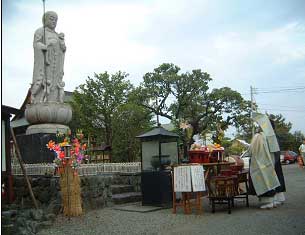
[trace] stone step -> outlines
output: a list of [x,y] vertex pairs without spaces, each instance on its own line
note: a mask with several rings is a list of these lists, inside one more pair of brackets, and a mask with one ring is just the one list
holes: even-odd
[[135,202],[141,201],[142,196],[140,192],[128,192],[126,193],[116,194],[112,195],[113,203],[116,204],[122,204],[126,203]]
[[111,190],[113,195],[115,194],[119,194],[123,193],[132,192],[134,191],[134,187],[131,185],[111,185]]
[[124,185],[129,184],[129,181],[127,177],[115,176],[114,176],[112,180],[112,184],[115,185]]

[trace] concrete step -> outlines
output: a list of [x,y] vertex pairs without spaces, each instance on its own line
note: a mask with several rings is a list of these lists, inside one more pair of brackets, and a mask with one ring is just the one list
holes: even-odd
[[134,191],[134,187],[131,185],[111,185],[112,194],[114,195],[115,194],[119,194],[123,193],[132,192]]
[[112,182],[113,185],[124,185],[129,184],[129,181],[128,177],[123,177],[118,174],[114,174],[116,175],[113,175]]
[[112,195],[113,203],[116,204],[122,204],[126,203],[135,202],[141,201],[142,196],[140,192],[128,192],[126,193],[116,194]]

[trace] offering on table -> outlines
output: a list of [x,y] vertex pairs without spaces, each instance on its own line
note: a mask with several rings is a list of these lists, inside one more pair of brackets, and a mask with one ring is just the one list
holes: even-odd
[[191,148],[189,152],[188,151],[189,157],[189,159],[191,163],[202,163],[217,162],[221,162],[225,159],[223,159],[224,148],[219,144],[207,145],[208,146],[197,144],[199,143],[195,143],[191,145]]

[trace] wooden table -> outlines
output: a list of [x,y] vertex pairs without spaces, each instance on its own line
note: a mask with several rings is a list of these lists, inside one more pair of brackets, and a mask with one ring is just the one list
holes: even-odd
[[[180,201],[178,202],[176,198],[176,193],[174,190],[174,177],[173,173],[174,171],[174,167],[177,167],[178,165],[172,167],[172,177],[173,205],[173,211],[174,215],[176,212],[176,208],[179,206],[183,207],[185,215],[186,214],[190,214],[191,212],[191,207],[195,206],[196,209],[198,214],[201,214],[202,212],[201,197],[204,196],[203,192],[180,192],[182,193],[182,197]],[[236,163],[228,162],[217,162],[213,163],[200,163],[180,164],[179,166],[188,165],[202,165],[205,169],[205,173],[204,177],[205,181],[209,181],[210,173],[213,169],[214,174],[218,175],[220,173],[221,167],[226,166],[234,165]],[[191,203],[190,199],[195,199],[195,203]],[[215,167],[216,171],[214,171]]]

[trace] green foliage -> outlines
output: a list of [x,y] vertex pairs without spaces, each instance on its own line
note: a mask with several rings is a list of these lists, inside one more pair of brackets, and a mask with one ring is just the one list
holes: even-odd
[[125,81],[128,74],[122,72],[118,72],[115,74],[110,76],[107,72],[99,74],[94,74],[94,78],[88,77],[85,84],[80,85],[74,92],[73,97],[72,105],[75,117],[74,120],[79,123],[86,132],[94,134],[98,136],[103,136],[102,140],[109,145],[112,141],[112,118],[114,114],[118,109],[119,106],[127,102],[127,98],[132,86],[129,81]]
[[129,162],[136,161],[140,161],[140,141],[135,138],[136,136],[141,134],[145,131],[151,128],[152,124],[151,119],[151,114],[146,110],[144,108],[133,103],[126,103],[128,104],[121,105],[118,110],[115,114],[113,118],[113,129],[115,130],[113,133],[113,157],[114,161],[121,162],[127,161]]
[[293,133],[295,134],[290,133],[292,127],[292,123],[286,121],[282,114],[275,115],[270,113],[269,118],[273,120],[275,124],[275,132],[278,138],[279,145],[281,150],[291,150],[297,152],[298,152],[298,148],[301,143],[304,136],[300,131]]
[[249,106],[247,101],[245,101],[239,93],[227,87],[216,89],[209,91],[208,83],[212,80],[209,74],[198,69],[191,72],[180,73],[180,68],[173,64],[166,63],[161,65],[152,72],[144,74],[144,81],[138,89],[138,103],[155,113],[171,120],[178,127],[181,122],[186,120],[193,126],[193,133],[200,133],[207,129],[216,130],[218,124],[220,132],[225,130],[231,125],[238,127],[244,126],[245,119],[249,117]]
[[[75,90],[71,104],[73,111],[73,117],[70,127],[74,133],[80,128],[86,136],[94,136],[99,144],[104,143],[112,146],[114,161],[132,161],[139,160],[140,146],[135,137],[153,126],[152,115],[156,114],[168,118],[175,126],[175,132],[180,135],[185,154],[192,141],[192,135],[198,133],[204,134],[208,130],[216,131],[215,140],[224,146],[229,154],[240,154],[243,149],[239,146],[232,145],[231,141],[223,137],[224,131],[230,126],[236,127],[238,131],[238,137],[250,143],[252,134],[252,123],[250,118],[251,102],[243,99],[240,93],[228,87],[223,87],[211,90],[208,83],[212,80],[209,74],[198,69],[183,73],[178,66],[165,62],[151,72],[145,74],[142,83],[135,89],[127,78],[129,74],[120,71],[110,76],[107,72],[95,74],[93,78],[89,77],[86,81]],[[304,136],[301,132],[290,133],[291,123],[287,123],[282,115],[269,115],[275,122],[281,150],[296,150],[301,143]],[[179,127],[182,122],[188,122],[193,127],[184,131]]]
[[[280,148],[283,151],[287,150],[291,150],[297,152],[298,152],[298,148],[302,142],[304,135],[301,131],[297,131],[292,134],[291,131],[290,133],[292,127],[292,123],[286,121],[282,114],[266,114],[270,117],[269,118],[273,120],[275,124],[275,132],[277,136]],[[247,118],[240,121],[244,123],[239,131],[238,135],[235,137],[237,138],[246,140],[249,144],[251,142],[252,134],[252,122],[250,118]],[[256,128],[254,132],[255,133],[259,132],[260,130]]]
[[93,136],[97,140],[97,144],[103,143],[112,146],[113,154],[113,159],[122,161],[133,160],[138,154],[139,150],[139,146],[135,141],[135,136],[144,130],[151,126],[151,115],[147,110],[132,103],[133,99],[133,87],[127,78],[128,74],[120,71],[110,76],[107,72],[99,74],[94,74],[93,78],[89,77],[84,84],[80,85],[74,92],[71,104],[73,109],[73,119],[70,126],[73,131],[77,128],[81,128],[86,136]]

